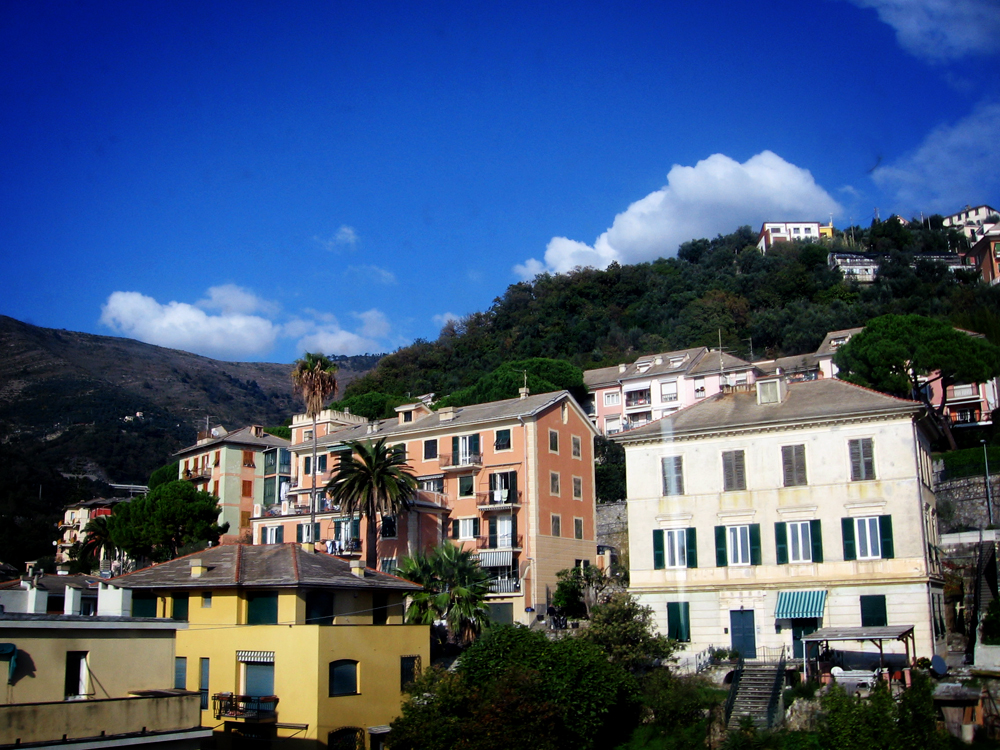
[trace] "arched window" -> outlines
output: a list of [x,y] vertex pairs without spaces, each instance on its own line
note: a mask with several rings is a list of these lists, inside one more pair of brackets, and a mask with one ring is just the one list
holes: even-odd
[[328,750],[358,750],[364,748],[364,734],[362,729],[354,727],[345,727],[329,733],[327,746]]
[[358,694],[357,668],[358,662],[351,660],[339,660],[329,663],[329,697]]

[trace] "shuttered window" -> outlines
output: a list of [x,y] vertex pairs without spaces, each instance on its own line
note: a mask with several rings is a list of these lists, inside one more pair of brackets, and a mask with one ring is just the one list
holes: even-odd
[[842,518],[842,528],[844,560],[894,559],[894,546],[891,515],[882,516],[853,518],[848,517]]
[[684,491],[682,456],[662,457],[663,489],[664,496],[684,495]]
[[174,689],[181,690],[186,690],[187,670],[187,657],[175,657],[174,684]]
[[689,602],[669,602],[667,605],[668,627],[667,637],[680,642],[690,642],[690,623]]
[[851,481],[875,480],[875,474],[873,452],[873,442],[871,438],[864,438],[849,441],[849,449],[851,468]]
[[718,567],[750,565],[761,565],[761,547],[760,524],[750,524],[735,526],[715,526],[716,556],[716,563]]
[[885,595],[868,595],[860,597],[861,617],[861,623],[862,627],[883,627],[887,625],[887,614],[886,599]]
[[692,527],[687,529],[653,530],[654,569],[675,568],[697,568],[697,542],[696,529]]
[[722,456],[723,462],[724,484],[724,491],[746,490],[745,463],[744,450],[731,451],[723,452]]
[[805,445],[782,446],[782,461],[784,480],[784,487],[807,485],[807,481],[805,459]]

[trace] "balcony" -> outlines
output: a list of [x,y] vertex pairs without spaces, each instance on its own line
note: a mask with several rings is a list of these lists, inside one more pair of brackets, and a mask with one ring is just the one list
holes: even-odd
[[360,539],[350,539],[345,541],[340,541],[334,540],[334,555],[342,557],[359,557],[362,551],[362,543]]
[[988,421],[988,416],[984,416],[981,410],[977,408],[962,408],[952,409],[950,408],[948,412],[947,417],[951,425],[958,426],[979,424],[983,421]]
[[499,534],[482,536],[476,538],[476,546],[477,550],[491,550],[495,549],[508,550],[517,550],[522,548],[523,536],[520,534],[515,535],[508,533],[497,533]]
[[275,696],[257,696],[235,695],[231,693],[217,693],[212,696],[214,716],[216,720],[223,719],[242,719],[250,721],[274,721],[277,716],[276,706],[279,698]]
[[521,590],[521,580],[518,578],[496,578],[489,581],[490,594],[518,594]]
[[203,467],[196,467],[192,469],[185,469],[183,472],[183,479],[194,482],[207,481],[211,480],[212,473],[211,468],[207,466]]
[[504,489],[505,490],[492,490],[488,492],[482,492],[476,493],[477,506],[479,510],[484,511],[511,509],[519,508],[521,500],[521,491],[512,492]]
[[458,454],[439,454],[439,462],[441,470],[450,470],[474,467],[475,468],[481,468],[483,461],[481,453],[462,453]]
[[959,384],[948,388],[947,398],[948,402],[958,402],[972,400],[978,402],[981,398],[979,391],[978,385],[974,384]]
[[645,406],[647,407],[651,405],[651,395],[649,390],[644,390],[642,391],[634,391],[625,394],[625,408],[628,409],[637,408]]

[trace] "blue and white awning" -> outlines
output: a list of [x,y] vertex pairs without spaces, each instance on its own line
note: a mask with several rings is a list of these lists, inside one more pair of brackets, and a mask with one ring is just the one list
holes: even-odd
[[274,663],[275,652],[271,651],[255,651],[237,650],[237,661],[244,663]]
[[497,550],[493,551],[480,551],[478,555],[479,557],[480,566],[485,568],[504,567],[508,567],[512,565],[512,550]]
[[778,600],[775,613],[775,619],[822,618],[824,613],[827,592],[823,590],[815,590],[811,591],[782,591],[778,593]]

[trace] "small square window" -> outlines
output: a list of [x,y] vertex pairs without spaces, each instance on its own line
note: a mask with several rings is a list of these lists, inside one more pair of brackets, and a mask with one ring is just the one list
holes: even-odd
[[578,436],[571,436],[572,452],[572,457],[577,459],[582,458],[582,439]]
[[583,481],[581,477],[577,477],[573,476],[573,498],[577,500],[582,500],[583,496]]
[[606,392],[604,395],[604,406],[616,406],[620,405],[621,401],[621,394],[617,390],[612,392]]
[[553,453],[559,453],[559,433],[554,430],[549,430],[549,451]]
[[560,476],[558,472],[550,472],[550,494],[556,496],[560,496]]
[[497,451],[509,450],[512,448],[511,429],[501,429],[496,431],[496,438],[494,448]]
[[438,457],[438,444],[436,439],[424,440],[424,460],[432,460]]
[[461,476],[459,479],[459,497],[470,497],[474,495],[474,476]]
[[551,535],[555,537],[561,536],[561,517],[556,514],[551,514]]
[[582,518],[574,518],[574,533],[575,539],[580,540],[584,539],[584,524]]
[[409,423],[413,421],[413,411],[404,411],[403,414],[403,423]]
[[213,599],[213,592],[203,592],[202,595],[201,604],[202,608],[211,608]]

